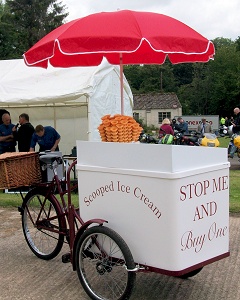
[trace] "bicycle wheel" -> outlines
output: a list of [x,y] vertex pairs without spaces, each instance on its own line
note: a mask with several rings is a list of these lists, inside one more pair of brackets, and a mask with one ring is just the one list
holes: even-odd
[[64,239],[64,235],[59,233],[63,227],[63,222],[60,216],[61,212],[58,207],[54,199],[50,197],[45,198],[44,190],[36,189],[32,189],[26,196],[23,204],[22,223],[23,232],[28,245],[33,253],[38,257],[45,260],[49,260],[57,256],[61,250],[63,243]]
[[192,277],[198,274],[203,268],[203,267],[196,269],[190,272],[180,276],[177,276],[182,279],[186,279],[190,277]]
[[129,299],[133,289],[136,277],[136,272],[127,270],[132,270],[136,267],[131,253],[127,245],[124,241],[115,231],[103,226],[95,226],[86,230],[77,242],[75,259],[76,263],[76,267],[79,279],[86,293],[93,299],[99,300],[104,299],[106,300]]

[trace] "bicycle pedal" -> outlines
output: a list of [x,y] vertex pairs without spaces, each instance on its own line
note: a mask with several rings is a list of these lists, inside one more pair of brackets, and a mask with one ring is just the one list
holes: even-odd
[[71,258],[70,253],[68,253],[63,255],[62,256],[62,263],[67,263],[71,262]]
[[24,211],[24,210],[22,206],[19,206],[18,208],[18,212],[19,211],[22,216]]

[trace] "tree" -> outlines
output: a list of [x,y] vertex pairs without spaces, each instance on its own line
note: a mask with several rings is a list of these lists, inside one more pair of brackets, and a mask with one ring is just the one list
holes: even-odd
[[[23,53],[35,44],[38,40],[57,27],[63,24],[64,20],[69,14],[65,12],[66,6],[61,2],[57,3],[57,0],[6,0],[6,4],[0,6],[5,8],[1,18],[0,29],[1,38],[0,45],[0,59],[13,58],[21,58]],[[3,52],[4,46],[8,53]]]
[[240,51],[240,36],[236,39],[235,43],[236,41],[236,51]]
[[222,38],[218,38],[213,41],[215,46],[216,52],[214,60],[204,64],[193,64],[193,81],[189,84],[180,86],[177,93],[180,101],[183,107],[184,114],[218,114],[222,116],[231,116],[233,108],[240,105],[240,94],[239,90],[240,82],[240,57],[238,47],[239,39],[235,42],[229,39]]
[[134,93],[162,92],[175,92],[177,88],[176,89],[176,84],[171,65],[168,61],[163,65],[144,65],[140,66],[136,65],[130,66],[124,66],[124,72],[126,77]]
[[184,63],[182,64],[177,64],[173,66],[173,72],[176,82],[177,86],[186,85],[184,84],[189,84],[192,82],[193,78],[194,71],[193,68],[193,64],[188,63]]
[[215,48],[216,52],[217,51],[221,48],[226,47],[233,45],[234,45],[234,41],[232,41],[232,40],[228,38],[218,37],[219,38],[215,38],[213,41]]
[[0,57],[1,59],[5,59],[16,58],[15,53],[15,48],[16,48],[15,44],[16,40],[16,32],[14,28],[12,23],[9,20],[10,13],[8,9],[7,5],[4,5],[1,0],[0,3]]
[[[237,43],[227,39],[220,39],[225,41],[220,47],[216,46],[216,53],[214,62],[211,64],[210,69],[213,87],[211,93],[211,100],[212,110],[217,111],[221,115],[230,116],[234,107],[238,106],[240,101],[240,94],[239,90],[240,84],[240,56],[237,50]],[[215,39],[214,42],[215,45]]]

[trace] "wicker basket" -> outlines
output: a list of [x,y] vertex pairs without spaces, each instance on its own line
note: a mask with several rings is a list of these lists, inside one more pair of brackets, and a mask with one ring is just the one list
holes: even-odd
[[4,189],[17,188],[23,186],[29,186],[41,182],[41,173],[40,168],[39,157],[38,153],[32,152],[15,152],[11,153],[5,153],[0,155],[0,189]]

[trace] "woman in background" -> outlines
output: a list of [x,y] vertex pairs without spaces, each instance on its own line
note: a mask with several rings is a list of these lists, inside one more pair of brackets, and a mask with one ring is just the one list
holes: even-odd
[[163,119],[163,120],[159,130],[159,138],[160,138],[167,134],[171,134],[174,135],[174,132],[172,126],[170,124],[170,120],[167,118]]

